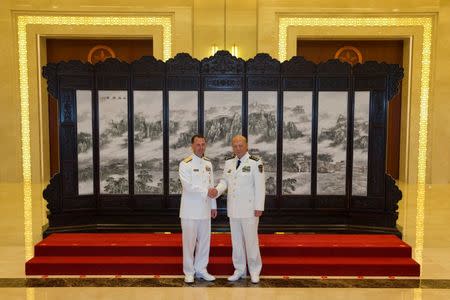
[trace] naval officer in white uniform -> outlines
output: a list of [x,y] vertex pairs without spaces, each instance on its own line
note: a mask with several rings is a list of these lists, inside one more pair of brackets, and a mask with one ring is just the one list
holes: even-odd
[[259,248],[258,233],[259,218],[262,214],[264,210],[265,196],[265,181],[264,168],[261,160],[254,156],[249,155],[247,140],[244,136],[239,135],[232,138],[232,146],[235,157],[226,160],[223,175],[215,190],[211,190],[209,196],[214,197],[223,194],[228,188],[227,199],[227,212],[230,220],[230,224],[232,243],[232,259],[235,270],[234,274],[227,279],[230,281],[235,281],[246,275],[246,259],[252,283],[258,283],[262,266],[262,262]]
[[191,145],[193,154],[183,160],[179,165],[179,175],[182,185],[182,192],[180,210],[180,215],[182,231],[183,255],[183,271],[185,275],[185,282],[190,283],[194,282],[194,277],[201,278],[207,281],[212,281],[216,278],[207,272],[207,268],[209,257],[211,229],[211,219],[217,216],[216,199],[208,197],[208,193],[214,184],[212,164],[204,155],[206,147],[206,142],[204,137],[200,135],[194,135],[191,140]]

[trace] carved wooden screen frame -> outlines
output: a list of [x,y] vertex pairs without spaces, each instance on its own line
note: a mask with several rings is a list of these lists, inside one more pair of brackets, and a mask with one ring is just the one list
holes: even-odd
[[[277,184],[276,195],[267,195],[266,200],[266,211],[260,221],[260,230],[264,232],[291,231],[334,232],[381,232],[402,235],[396,227],[398,202],[401,198],[401,193],[390,176],[385,173],[387,110],[388,101],[398,92],[398,85],[403,76],[403,70],[400,66],[374,62],[367,62],[353,66],[334,59],[317,65],[298,56],[282,63],[266,54],[259,54],[247,61],[235,57],[226,51],[218,51],[215,55],[200,61],[185,53],[179,54],[165,63],[152,57],[144,57],[130,64],[112,58],[94,65],[77,61],[49,64],[43,68],[43,75],[48,81],[48,91],[59,103],[60,172],[53,177],[44,192],[44,197],[48,203],[49,226],[45,234],[64,231],[180,231],[178,215],[180,196],[169,194],[169,137],[169,91],[198,91],[198,123],[199,133],[204,133],[204,92],[212,90],[221,91],[242,90],[242,133],[247,137],[248,91],[277,91]],[[99,193],[98,90],[128,90],[128,119],[129,173],[130,195],[107,195]],[[133,90],[163,90],[163,164],[164,184],[163,195],[134,195],[133,176],[134,172],[133,137]],[[317,178],[317,107],[319,91],[348,91],[346,192],[344,196],[317,195],[315,189]],[[313,97],[311,165],[311,195],[283,195],[281,189],[282,178],[283,128],[283,91],[312,91]],[[92,90],[94,190],[94,195],[77,195],[76,101],[75,94],[77,90]],[[370,91],[370,107],[367,196],[352,196],[353,111],[355,91]],[[229,229],[225,209],[226,199],[219,199],[219,217],[211,223],[214,231],[225,231]]]

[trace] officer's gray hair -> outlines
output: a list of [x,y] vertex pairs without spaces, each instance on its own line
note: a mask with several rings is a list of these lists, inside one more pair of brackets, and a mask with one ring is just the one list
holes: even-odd
[[248,143],[247,138],[245,136],[241,135],[237,135],[232,138],[232,142],[236,140],[243,140],[247,145]]

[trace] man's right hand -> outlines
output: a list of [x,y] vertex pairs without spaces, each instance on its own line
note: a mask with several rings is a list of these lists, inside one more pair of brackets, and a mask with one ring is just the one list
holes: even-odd
[[209,188],[208,193],[208,197],[212,198],[216,198],[218,195],[218,190],[215,188]]

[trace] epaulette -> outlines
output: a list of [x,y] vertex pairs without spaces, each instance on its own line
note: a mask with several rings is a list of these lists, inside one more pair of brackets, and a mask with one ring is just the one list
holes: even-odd
[[205,156],[202,157],[202,158],[207,161],[210,161],[210,159]]
[[235,158],[235,155],[234,154],[232,155],[225,156],[225,160],[229,160]]
[[189,156],[183,160],[183,162],[188,163],[191,161],[192,161],[192,156]]
[[258,161],[261,159],[255,156],[252,155],[248,158],[254,160],[254,161]]

